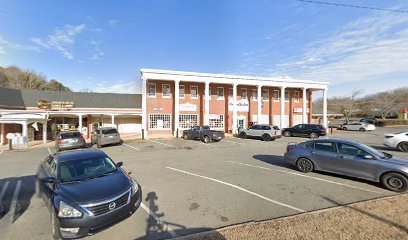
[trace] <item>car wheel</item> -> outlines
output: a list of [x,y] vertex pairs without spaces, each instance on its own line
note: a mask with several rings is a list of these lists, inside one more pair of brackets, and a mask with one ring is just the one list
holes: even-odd
[[265,141],[270,141],[271,139],[271,138],[269,134],[266,134],[262,135],[262,140]]
[[203,141],[205,143],[210,143],[211,141],[212,140],[208,137],[210,136],[204,136]]
[[239,135],[240,138],[245,139],[247,138],[247,134],[245,132],[241,132]]
[[60,228],[58,220],[56,219],[56,215],[54,210],[52,210],[51,215],[51,225],[52,229],[53,239],[62,239],[60,233]]
[[348,130],[347,127],[343,127],[342,130],[347,131]]
[[359,131],[365,131],[365,128],[360,128]]
[[319,136],[315,133],[311,133],[310,136],[311,139],[317,139],[318,137]]
[[296,165],[299,171],[306,173],[313,171],[314,167],[312,162],[309,159],[305,158],[300,158],[296,163]]
[[392,172],[393,173],[388,173],[384,175],[381,179],[381,183],[389,190],[396,192],[403,192],[408,190],[408,180],[406,177],[401,174]]
[[285,137],[290,137],[291,135],[292,134],[288,131],[285,131],[284,134]]
[[398,144],[397,147],[400,151],[405,152],[407,152],[408,150],[408,142],[402,142]]
[[185,140],[189,140],[190,138],[188,134],[184,134],[183,137]]

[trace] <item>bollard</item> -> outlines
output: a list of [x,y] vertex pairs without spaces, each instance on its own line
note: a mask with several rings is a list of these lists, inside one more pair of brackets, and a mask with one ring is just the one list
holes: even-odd
[[179,128],[177,128],[176,133],[176,138],[179,138]]
[[144,134],[144,129],[142,129],[142,139],[144,140],[145,139]]
[[9,149],[10,150],[12,150],[12,139],[8,139]]
[[329,128],[331,129],[331,134],[333,134],[333,127]]

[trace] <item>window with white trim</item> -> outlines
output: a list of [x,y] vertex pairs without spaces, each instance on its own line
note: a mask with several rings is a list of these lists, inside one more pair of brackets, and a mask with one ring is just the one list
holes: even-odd
[[191,86],[190,89],[190,97],[193,99],[198,99],[198,86]]
[[171,114],[150,114],[149,117],[149,129],[164,130],[170,130],[171,128]]
[[222,87],[217,87],[217,99],[219,100],[223,100],[224,98],[224,88]]
[[299,102],[300,101],[299,96],[299,91],[294,91],[294,100],[295,102]]
[[210,114],[209,123],[209,127],[212,129],[223,129],[224,127],[224,115],[222,114]]
[[185,86],[183,85],[179,85],[179,98],[180,98],[184,99],[185,97]]
[[198,114],[180,114],[179,117],[179,125],[180,129],[189,129],[194,126],[199,125],[198,118]]
[[267,89],[262,89],[262,96],[264,101],[269,101],[269,90]]
[[232,100],[233,96],[233,88],[229,88],[229,96]]
[[148,97],[156,97],[156,84],[154,83],[149,83],[148,86]]
[[241,99],[247,99],[247,90],[248,89],[245,88],[241,89]]
[[285,102],[289,102],[289,91],[285,90]]
[[252,101],[257,101],[258,97],[257,93],[257,89],[252,89],[252,93],[251,97]]
[[280,100],[280,90],[274,90],[273,93],[273,98],[274,102],[279,102]]
[[164,98],[168,98],[171,97],[171,93],[170,84],[163,84],[162,87],[162,95]]

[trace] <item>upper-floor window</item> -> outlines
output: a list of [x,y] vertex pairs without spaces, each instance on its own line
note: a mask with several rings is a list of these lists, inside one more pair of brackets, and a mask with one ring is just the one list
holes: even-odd
[[156,97],[156,84],[152,83],[149,83],[148,86],[148,97]]
[[163,84],[162,87],[162,96],[166,98],[172,97],[171,96],[170,84]]
[[179,85],[179,98],[185,98],[185,86],[183,85]]
[[274,102],[276,102],[280,101],[280,91],[278,90],[274,90],[273,93],[273,98]]
[[294,91],[294,100],[295,102],[299,102],[300,100],[299,95],[299,91]]
[[254,102],[255,101],[258,99],[257,90],[258,89],[252,89],[252,94],[251,98]]
[[268,101],[269,99],[269,93],[268,89],[262,89],[262,96],[264,101]]
[[285,102],[288,102],[290,97],[289,95],[289,91],[286,90],[285,93]]
[[198,97],[198,86],[191,86],[190,89],[190,94],[192,99],[197,99]]
[[243,89],[241,89],[241,99],[247,99],[247,89],[245,88]]
[[233,88],[229,88],[229,97],[232,98],[233,98]]
[[224,99],[224,88],[222,87],[218,87],[217,90],[217,99],[221,100]]

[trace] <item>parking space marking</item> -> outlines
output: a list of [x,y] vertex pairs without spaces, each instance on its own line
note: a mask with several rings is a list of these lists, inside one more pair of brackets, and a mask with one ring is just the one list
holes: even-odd
[[127,146],[136,150],[141,151],[140,149],[130,145],[123,143],[123,145]]
[[173,229],[168,225],[164,222],[160,220],[158,216],[145,205],[146,204],[141,203],[141,205],[140,205],[148,214],[154,218],[158,226],[160,226],[160,225],[164,227],[165,228],[161,230],[167,231],[172,237],[176,237],[177,236]]
[[178,148],[175,146],[171,145],[156,141],[154,140],[149,140],[151,139],[147,140],[158,144],[159,144],[174,148]]
[[285,204],[275,200],[273,200],[264,196],[251,191],[241,187],[234,185],[230,183],[224,182],[223,181],[208,177],[196,174],[181,170],[170,167],[166,167],[166,168],[171,170],[176,171],[193,176],[198,177],[209,180],[228,186],[242,191],[258,197],[265,200],[284,207],[289,208],[298,212],[306,212],[305,210],[292,206]]
[[3,199],[9,184],[9,180],[8,182],[7,180],[3,187],[0,193],[0,206]]
[[381,192],[372,190],[355,186],[350,185],[336,182],[329,180],[324,179],[316,177],[310,176],[305,175],[293,172],[275,169],[259,166],[231,161],[226,161],[224,162],[235,164],[247,166],[255,168],[257,168],[272,171],[289,174],[303,177],[321,181],[329,183],[343,186],[361,190],[375,193],[380,194],[384,194]]
[[50,148],[48,147],[47,146],[47,150],[50,155],[52,155],[53,154]]
[[13,195],[9,212],[4,216],[3,220],[4,219],[6,223],[7,224],[11,225],[14,221],[16,207],[17,205],[17,201],[21,186],[22,180],[18,180],[17,183],[15,190],[13,194]]
[[242,143],[241,143],[233,141],[225,140],[226,139],[222,140],[225,142],[237,144],[244,144]]

